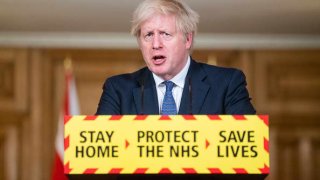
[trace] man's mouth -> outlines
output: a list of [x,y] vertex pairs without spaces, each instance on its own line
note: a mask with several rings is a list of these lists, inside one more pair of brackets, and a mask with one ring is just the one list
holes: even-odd
[[151,59],[153,59],[155,64],[157,65],[161,64],[165,61],[166,57],[162,55],[156,55],[158,56],[153,56],[153,58]]

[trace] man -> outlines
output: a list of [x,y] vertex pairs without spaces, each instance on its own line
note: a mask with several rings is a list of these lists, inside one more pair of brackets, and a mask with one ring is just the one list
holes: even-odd
[[130,74],[124,74],[112,77],[106,80],[103,91],[96,114],[100,115],[103,114],[111,115],[120,114],[255,114],[255,110],[250,102],[249,94],[246,88],[246,83],[244,75],[241,71],[235,69],[218,67],[196,62],[190,56],[191,51],[199,17],[197,13],[180,0],[146,0],[140,4],[134,13],[132,24],[132,34],[136,36],[140,48],[147,67]]

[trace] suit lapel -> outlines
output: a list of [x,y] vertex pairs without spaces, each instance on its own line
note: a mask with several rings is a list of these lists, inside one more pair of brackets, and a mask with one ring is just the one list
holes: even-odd
[[201,68],[199,64],[192,60],[190,66],[186,80],[182,96],[179,112],[179,114],[199,114],[201,110],[202,106],[210,88],[204,81],[207,75],[206,74]]
[[153,114],[159,114],[159,110],[157,96],[155,84],[154,80],[150,71],[146,70],[143,75],[138,78],[137,80],[139,84],[139,87],[133,89],[133,96],[136,108],[138,114],[146,114],[144,115]]
[[[205,98],[206,98],[210,88],[204,81],[207,75],[201,68],[199,64],[195,61],[191,60],[190,68],[189,68],[183,92],[180,106],[178,114],[199,114],[203,105]],[[146,70],[137,80],[139,84],[139,87],[133,89],[133,95],[134,101],[136,108],[138,114],[159,114],[159,111],[157,95],[155,84],[152,74],[149,70]],[[191,95],[189,89],[191,87]],[[192,101],[192,103],[189,102]]]

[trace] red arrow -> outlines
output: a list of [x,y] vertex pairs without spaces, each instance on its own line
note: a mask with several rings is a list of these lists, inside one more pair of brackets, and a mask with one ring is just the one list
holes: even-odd
[[205,144],[206,148],[207,149],[210,144],[208,140],[206,138],[206,146]]

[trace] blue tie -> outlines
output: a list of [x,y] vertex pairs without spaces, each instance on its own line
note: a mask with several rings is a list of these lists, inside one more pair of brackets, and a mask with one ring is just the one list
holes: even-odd
[[172,88],[173,90],[174,83],[170,81],[165,81],[164,83],[166,86],[166,91],[165,93],[163,102],[162,107],[161,114],[164,115],[173,115],[177,114],[176,104],[173,97],[172,92]]

